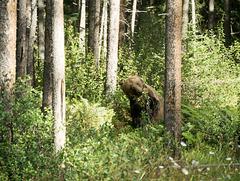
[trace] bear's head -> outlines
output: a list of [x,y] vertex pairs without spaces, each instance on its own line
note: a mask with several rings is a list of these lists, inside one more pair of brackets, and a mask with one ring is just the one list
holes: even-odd
[[133,76],[129,78],[124,82],[121,82],[119,83],[124,93],[125,93],[128,98],[128,99],[133,100],[141,96],[144,90],[145,87],[146,89],[146,85],[142,79],[136,76]]

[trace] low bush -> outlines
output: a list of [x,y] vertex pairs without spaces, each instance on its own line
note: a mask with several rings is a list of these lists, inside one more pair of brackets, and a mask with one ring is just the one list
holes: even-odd
[[53,119],[49,110],[46,110],[46,114],[44,115],[41,110],[41,102],[42,98],[41,93],[28,86],[26,82],[22,81],[16,84],[15,89],[18,96],[10,97],[9,106],[11,108],[11,112],[5,110],[5,106],[0,99],[0,136],[8,135],[9,129],[9,124],[12,124],[11,128],[12,130],[12,139],[10,143],[9,140],[6,136],[1,138],[0,147],[0,180],[28,180],[42,178],[50,179],[54,176],[57,169],[56,162],[57,164],[57,156],[54,156],[53,131]]

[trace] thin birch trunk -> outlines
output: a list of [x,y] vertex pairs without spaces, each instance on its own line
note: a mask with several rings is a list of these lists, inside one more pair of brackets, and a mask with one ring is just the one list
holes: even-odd
[[65,146],[66,133],[65,118],[65,64],[64,41],[64,23],[63,4],[63,0],[53,0],[52,3],[52,35],[53,45],[52,43],[53,49],[52,48],[53,58],[53,114],[55,121],[54,125],[55,129],[55,138],[54,136],[55,149],[56,153],[62,150]]
[[188,16],[189,10],[189,0],[184,0],[183,3],[183,11],[182,26],[182,38],[184,39],[187,35],[188,29],[189,15]]
[[104,20],[105,18],[104,25],[104,30],[103,35],[104,33],[103,38],[103,57],[106,58],[107,56],[107,38],[108,24],[108,7],[106,4],[106,9],[104,15]]
[[115,92],[116,91],[117,79],[117,72],[118,52],[118,46],[119,22],[120,0],[110,0],[110,13],[109,26],[108,49],[107,64],[107,68],[106,87],[106,95],[107,101],[110,101],[112,96]]
[[31,12],[29,32],[29,40],[28,47],[27,70],[27,74],[30,76],[31,80],[29,81],[29,85],[32,86],[34,86],[35,82],[34,69],[34,47],[35,37],[37,21],[37,0],[31,0]]
[[131,23],[131,34],[132,40],[134,36],[135,22],[136,18],[137,4],[137,0],[133,0],[132,16]]
[[[103,41],[103,37],[104,29],[105,21],[107,21],[106,17],[107,9],[107,4],[108,0],[104,0],[103,5],[102,11],[101,26],[100,30],[99,45],[99,53],[101,56],[102,45]],[[104,58],[104,53],[103,56]]]
[[79,2],[80,6],[80,14],[79,12],[80,17],[79,20],[80,18],[79,35],[79,40],[80,50],[82,53],[84,57],[85,55],[85,39],[86,23],[86,0],[79,0],[82,2]]

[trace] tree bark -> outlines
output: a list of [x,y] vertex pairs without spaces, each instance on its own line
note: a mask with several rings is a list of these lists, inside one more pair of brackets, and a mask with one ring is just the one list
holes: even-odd
[[120,46],[124,46],[125,40],[125,33],[126,29],[125,27],[125,23],[126,19],[125,21],[126,4],[126,0],[121,0],[120,5],[120,15],[119,30],[119,42]]
[[37,21],[37,0],[31,0],[30,22],[30,26],[26,28],[29,28],[29,37],[28,50],[27,67],[27,75],[29,75],[31,79],[29,81],[29,85],[34,87],[35,83],[34,66],[34,47],[35,37]]
[[89,3],[89,11],[88,18],[89,28],[88,41],[88,45],[90,49],[93,53],[97,68],[99,65],[100,58],[99,49],[99,39],[100,21],[100,2],[102,1],[96,0],[90,0]]
[[45,31],[45,53],[44,66],[43,85],[43,101],[42,105],[43,109],[47,107],[52,108],[52,66],[53,57],[52,50],[53,39],[51,38],[53,37],[52,32],[52,11],[51,13],[52,6],[51,1],[46,1],[46,12]]
[[[14,91],[14,87],[16,71],[16,40],[17,18],[17,0],[3,0],[5,1],[1,1],[0,8],[0,99],[5,106],[5,111],[10,112],[12,110],[10,104],[9,106],[9,102],[14,100],[9,99],[13,96]],[[9,131],[8,135],[0,135],[0,141],[6,137],[8,138],[10,142],[12,141],[13,137],[12,122],[11,121],[13,120],[8,120],[6,119],[5,125],[6,125],[9,130]]]
[[191,0],[192,12],[192,25],[193,23],[192,27],[193,33],[195,36],[196,29],[195,25],[196,27],[196,21],[195,8],[195,1],[193,0]]
[[225,11],[224,25],[225,41],[225,46],[228,47],[231,45],[231,27],[230,29],[231,21],[231,0],[225,0],[224,3],[224,13]]
[[52,38],[53,42],[52,46],[53,62],[53,114],[55,121],[54,125],[55,127],[55,137],[54,141],[55,145],[55,150],[56,152],[61,151],[61,149],[65,147],[66,132],[65,121],[65,64],[64,41],[64,23],[63,4],[63,0],[52,0],[52,9],[51,7],[52,15]]
[[[164,123],[166,128],[174,137],[179,143],[181,139],[181,36],[182,14],[182,0],[168,0],[166,4],[166,11],[167,15],[166,19],[165,44],[165,86],[164,109]],[[175,156],[179,156],[179,151],[177,147],[175,150]]]
[[134,36],[135,22],[136,18],[137,4],[137,0],[133,0],[132,14],[131,25],[131,34],[132,40]]
[[44,30],[45,32],[44,27],[44,0],[38,0],[38,52],[39,50],[38,54],[40,59],[43,60],[44,60],[45,46],[45,37]]
[[189,10],[189,0],[184,0],[183,3],[183,11],[182,26],[182,38],[185,38],[187,35],[188,29],[189,15],[188,16]]
[[121,0],[110,0],[110,12],[109,27],[108,48],[107,65],[107,69],[106,86],[106,90],[105,88],[107,100],[109,101],[113,93],[114,94],[115,93],[117,81],[117,72],[118,52],[118,45],[119,21],[120,1]]
[[189,0],[184,0],[183,3],[183,9],[182,13],[183,11],[182,22],[182,38],[184,41],[182,43],[182,50],[185,51],[187,50],[188,43],[186,38],[187,36],[188,30],[189,14]]
[[26,77],[27,58],[27,50],[26,33],[26,26],[27,28],[26,19],[26,0],[18,0],[18,7],[17,14],[18,12],[17,19],[17,35],[16,60],[16,78],[20,78],[25,79]]
[[[100,34],[99,41],[99,53],[101,56],[101,49],[103,41],[104,29],[105,27],[104,26],[106,25],[105,21],[107,21],[107,6],[108,0],[104,0],[103,3],[102,13],[101,22]],[[103,54],[103,57],[105,57],[105,54]]]
[[107,56],[107,38],[108,24],[108,4],[107,6],[108,2],[106,5],[106,9],[104,15],[103,14],[105,21],[104,20],[104,25],[103,28],[104,26],[103,37],[103,57],[106,58]]
[[214,20],[215,22],[214,17],[214,0],[209,0],[209,7],[208,22],[208,30],[213,30],[214,28]]
[[86,24],[86,20],[85,22],[86,16],[86,0],[79,0],[82,2],[79,2],[80,6],[80,11],[79,15],[80,15],[79,19],[80,21],[79,26],[80,24],[79,29],[79,40],[80,50],[83,54],[84,56],[85,54],[85,38]]

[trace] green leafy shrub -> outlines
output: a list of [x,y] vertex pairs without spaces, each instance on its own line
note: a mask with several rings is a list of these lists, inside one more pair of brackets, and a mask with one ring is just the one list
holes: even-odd
[[[65,159],[66,167],[66,180],[81,180],[85,179],[90,180],[117,180],[121,178],[125,179],[136,180],[140,177],[134,172],[137,170],[144,170],[146,166],[150,164],[151,161],[155,162],[155,158],[162,154],[162,138],[156,135],[160,135],[159,128],[154,128],[148,127],[150,134],[144,134],[142,130],[136,130],[135,132],[116,134],[117,130],[113,127],[105,124],[97,130],[93,127],[89,128],[85,128],[78,124],[71,124],[67,127],[68,143],[66,147],[66,155]],[[154,131],[150,131],[151,128]]]
[[239,117],[238,109],[235,107],[225,106],[227,107],[220,107],[217,102],[210,102],[202,107],[196,108],[191,105],[184,105],[182,110],[183,114],[183,130],[182,134],[184,139],[186,139],[188,144],[194,146],[201,143],[199,142],[204,142],[212,146],[217,145],[223,145],[227,148],[233,144],[237,144],[239,136],[240,136],[239,129],[240,122]]
[[237,104],[238,99],[238,95],[240,87],[240,82],[239,78],[240,66],[234,62],[235,54],[238,58],[238,56],[235,51],[239,50],[239,44],[235,44],[229,49],[225,48],[224,44],[222,41],[222,37],[216,38],[218,37],[211,38],[207,35],[199,35],[195,37],[196,41],[190,41],[188,53],[183,55],[183,69],[182,80],[183,84],[182,88],[183,98],[185,98],[194,105],[200,106],[210,101],[213,102],[217,102],[218,105],[225,107],[226,105],[233,106]]
[[66,51],[65,57],[66,63],[66,95],[70,98],[77,98],[82,97],[86,98],[91,101],[99,101],[101,97],[102,93],[104,89],[104,82],[106,71],[106,64],[104,61],[100,61],[99,70],[95,65],[95,61],[91,52],[90,52],[84,57],[79,47],[79,41],[78,36],[74,34],[73,26],[72,26],[71,22],[67,22],[65,27]]
[[71,101],[72,102],[67,105],[67,111],[66,116],[67,114],[67,120],[71,120],[71,122],[78,122],[74,124],[78,124],[80,127],[80,125],[86,128],[95,127],[93,128],[98,129],[103,125],[107,123],[109,124],[107,125],[111,125],[112,118],[114,115],[114,113],[112,109],[108,109],[105,107],[101,107],[99,103],[90,103],[87,99],[81,98],[80,102],[75,99]]
[[240,69],[239,64],[236,64],[238,57],[236,53],[239,48],[239,43],[234,43],[228,50],[224,45],[221,29],[219,29],[220,34],[219,37],[214,36],[210,38],[208,34],[202,35],[192,36],[192,41],[189,42],[188,52],[183,55],[182,88],[182,93],[183,103],[182,107],[183,117],[183,137],[187,140],[189,145],[196,145],[202,142],[204,142],[210,145],[228,145],[233,142],[236,144],[239,133],[237,130],[239,129],[239,112],[238,108],[240,83],[239,74]]
[[11,108],[11,112],[7,112],[4,107],[0,99],[0,135],[4,135],[8,129],[7,130],[8,124],[12,124],[12,139],[10,143],[8,139],[1,140],[0,145],[0,180],[29,180],[39,178],[51,179],[58,168],[56,163],[57,157],[53,156],[54,151],[53,138],[53,120],[50,111],[46,110],[46,114],[44,115],[41,110],[41,101],[42,97],[40,93],[27,85],[24,80],[19,83],[16,83],[15,89],[18,96],[10,97],[14,102],[9,105]]

